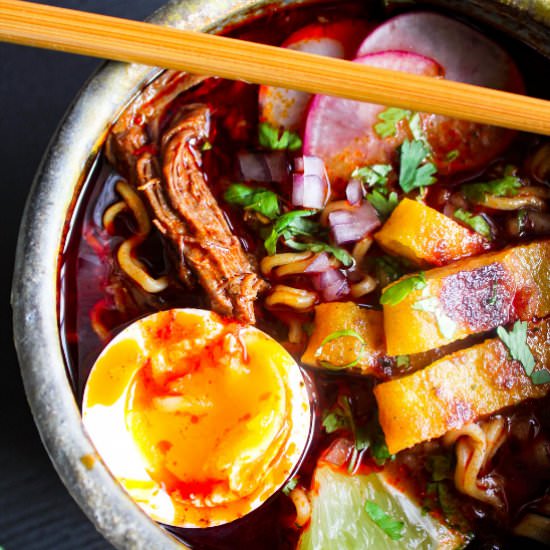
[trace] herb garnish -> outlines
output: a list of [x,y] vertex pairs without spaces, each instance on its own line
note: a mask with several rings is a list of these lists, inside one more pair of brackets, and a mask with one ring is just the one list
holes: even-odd
[[538,385],[550,383],[550,372],[548,369],[544,368],[534,372],[531,376],[531,381],[532,379],[533,384]]
[[393,459],[395,455],[390,455],[385,439],[376,414],[374,414],[366,424],[361,426],[357,425],[354,418],[351,405],[351,401],[349,397],[340,395],[333,409],[324,413],[322,424],[328,434],[332,433],[340,429],[351,430],[355,441],[354,450],[347,469],[351,472],[355,471],[359,457],[359,452],[363,450],[369,449],[374,461],[379,465],[383,465],[387,459]]
[[418,272],[420,273],[408,277],[399,281],[383,291],[379,302],[383,305],[389,305],[393,306],[396,305],[406,298],[409,293],[415,290],[420,290],[426,287],[427,285],[426,277],[424,272]]
[[389,174],[392,170],[392,166],[388,164],[374,164],[374,165],[355,168],[351,175],[352,178],[359,179],[365,184],[370,187],[377,186],[385,186],[387,183]]
[[277,218],[274,223],[270,233],[264,243],[265,248],[269,255],[276,254],[276,247],[278,239],[282,236],[287,240],[291,239],[295,236],[300,235],[310,236],[319,230],[319,224],[306,218],[315,214],[316,210],[295,210],[286,213]]
[[328,335],[321,343],[315,352],[315,357],[318,358],[322,355],[323,349],[326,344],[334,340],[345,337],[353,337],[361,343],[361,349],[356,359],[344,365],[335,365],[327,361],[319,361],[319,364],[327,368],[339,370],[340,369],[350,368],[357,365],[361,358],[366,343],[362,336],[352,329],[346,329],[342,330],[336,331]]
[[291,492],[291,491],[295,489],[298,483],[298,478],[294,475],[287,483],[283,488],[282,491],[284,494],[288,496]]
[[517,195],[522,185],[521,181],[518,177],[511,175],[506,175],[505,177],[487,182],[483,183],[477,183],[465,184],[461,186],[462,193],[469,199],[475,202],[483,203],[486,199],[486,195],[491,195],[497,197],[501,197],[505,196],[510,197]]
[[397,207],[399,200],[396,192],[391,192],[387,196],[381,191],[376,189],[366,195],[366,198],[376,210],[381,220],[385,220],[393,211]]
[[345,249],[326,243],[317,241],[304,243],[295,241],[294,239],[289,239],[284,242],[287,246],[295,250],[301,250],[299,251],[308,250],[314,252],[314,253],[327,252],[331,254],[346,267],[351,267],[355,261],[352,255],[348,253]]
[[389,107],[383,111],[378,115],[378,119],[382,122],[375,124],[374,128],[379,137],[384,138],[394,136],[397,132],[397,124],[403,120],[410,120],[412,113],[412,111],[394,107]]
[[497,335],[508,349],[511,357],[521,363],[527,375],[531,376],[535,366],[535,359],[527,343],[527,321],[516,321],[510,332],[501,326],[497,328]]
[[480,215],[474,215],[464,210],[459,208],[454,213],[454,217],[465,224],[472,228],[474,231],[488,239],[492,239],[492,235],[491,228],[488,222]]
[[378,212],[379,216],[382,220],[386,219],[396,207],[398,203],[398,194],[390,191],[387,186],[389,173],[392,171],[392,166],[388,164],[376,164],[369,166],[357,167],[352,173],[352,177],[360,180],[365,185],[370,188],[374,188],[371,193],[366,194],[366,198]]
[[425,187],[435,183],[436,179],[432,176],[436,173],[436,166],[431,162],[426,162],[422,164],[427,158],[431,152],[428,147],[422,140],[417,140],[411,141],[405,140],[401,147],[399,184],[405,193],[408,193],[414,189]]
[[376,277],[381,283],[384,286],[402,277],[407,270],[400,260],[391,256],[385,255],[373,259]]
[[246,209],[253,210],[272,220],[278,216],[280,212],[278,198],[275,193],[264,188],[252,188],[244,184],[236,183],[229,186],[224,195],[225,202],[242,206]]
[[503,326],[497,327],[497,335],[507,348],[512,359],[519,361],[523,367],[526,375],[530,377],[532,382],[536,385],[550,383],[550,372],[546,367],[534,372],[536,362],[527,342],[527,321],[516,321],[511,330],[507,331]]
[[404,522],[394,519],[386,513],[383,510],[378,504],[373,501],[367,500],[365,503],[365,509],[368,515],[381,530],[393,540],[399,540],[403,537],[403,533],[405,526]]
[[285,150],[287,149],[292,151],[300,149],[302,145],[302,139],[295,133],[285,130],[281,132],[276,128],[267,123],[264,122],[259,124],[258,131],[259,142],[262,147],[273,150]]

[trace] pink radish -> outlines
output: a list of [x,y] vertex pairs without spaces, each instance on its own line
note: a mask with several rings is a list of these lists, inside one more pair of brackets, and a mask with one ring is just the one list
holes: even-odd
[[[337,58],[348,58],[352,57],[357,47],[368,31],[368,26],[362,20],[343,20],[335,23],[313,23],[293,33],[281,46],[287,48],[314,54]],[[267,122],[273,126],[295,131],[302,128],[311,94],[308,93],[261,85],[259,93],[260,121]]]
[[[464,24],[438,14],[421,12],[401,15],[393,18],[376,28],[364,41],[359,48],[357,55],[361,56],[389,50],[402,50],[432,58],[443,67],[446,79],[520,93],[524,92],[522,77],[510,56],[499,46],[475,30]],[[422,124],[434,152],[434,156],[440,173],[452,173],[462,170],[480,168],[507,148],[515,134],[507,130],[431,115],[422,115]]]
[[[313,98],[307,117],[304,144],[304,154],[320,157],[324,160],[331,182],[348,180],[355,167],[363,165],[382,164],[394,161],[396,149],[407,135],[407,128],[399,128],[396,136],[383,139],[375,132],[374,125],[379,122],[378,115],[386,108],[381,105],[360,102],[327,96],[318,95]],[[442,76],[442,69],[436,62],[426,57],[406,52],[391,51],[364,56],[353,61],[362,64],[399,71],[430,76]]]

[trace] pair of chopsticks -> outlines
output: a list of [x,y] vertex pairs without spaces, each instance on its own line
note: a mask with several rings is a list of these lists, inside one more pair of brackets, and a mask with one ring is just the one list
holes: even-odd
[[331,58],[219,36],[158,26],[150,24],[16,0],[0,0],[0,40],[14,43],[120,61],[131,62],[238,80],[388,105],[536,133],[550,135],[550,102],[534,98],[471,85],[382,69]]

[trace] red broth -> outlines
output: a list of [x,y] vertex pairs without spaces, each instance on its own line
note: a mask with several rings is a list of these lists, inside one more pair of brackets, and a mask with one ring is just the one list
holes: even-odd
[[[62,341],[68,373],[79,402],[91,367],[106,342],[132,321],[154,311],[175,307],[209,308],[207,296],[201,291],[190,292],[173,278],[167,289],[157,294],[149,294],[132,282],[116,262],[115,252],[120,243],[135,231],[135,222],[129,214],[123,213],[116,218],[114,231],[110,235],[103,226],[102,217],[107,207],[116,201],[115,185],[119,177],[100,152],[91,167],[69,223],[60,264],[59,315]],[[476,534],[471,548],[513,548],[517,543],[508,532],[524,507],[542,496],[550,484],[550,426],[549,399],[545,398],[500,412],[506,420],[508,438],[495,457],[491,476],[499,482],[507,504],[505,511],[496,511],[487,505],[458,493],[449,481],[446,485],[462,514]],[[198,101],[207,103],[214,115],[215,147],[203,153],[203,168],[210,186],[234,232],[247,252],[262,255],[261,242],[245,223],[240,213],[223,202],[223,193],[231,181],[226,174],[234,174],[237,151],[255,145],[258,115],[258,86],[236,82],[208,80],[175,99],[170,110],[174,113],[181,105]],[[225,526],[200,530],[167,528],[195,549],[245,548],[278,549],[295,548],[300,532],[293,524],[295,511],[289,498],[280,492],[259,509],[242,519]],[[303,366],[312,383],[312,397],[317,415],[312,443],[298,474],[302,485],[307,487],[319,458],[338,438],[349,437],[348,433],[326,434],[321,425],[323,412],[330,409],[341,394],[351,398],[357,422],[367,424],[375,407],[372,391],[373,379],[351,373],[332,373]],[[228,33],[245,39],[278,44],[293,31],[320,18],[331,20],[349,16],[374,23],[383,15],[355,2],[336,6],[309,7],[271,13],[242,27],[229,29]],[[439,441],[421,444],[400,454],[388,466],[395,480],[428,509],[433,505],[427,456],[446,453]],[[504,156],[487,166],[483,174],[464,174],[444,179],[429,189],[426,203],[442,212],[457,183],[476,177],[488,180],[497,165],[513,164],[526,171],[523,160],[538,143],[538,137],[520,136]],[[139,257],[154,278],[169,274],[172,269],[168,253],[158,232],[154,230],[139,248]],[[523,46],[506,42],[506,46],[518,62],[532,95],[543,95],[537,75],[546,62]],[[281,341],[286,339],[285,312],[269,311],[261,307],[257,311],[259,327]],[[358,460],[358,471],[367,472],[379,468],[366,452]],[[367,308],[378,305],[379,292],[356,300]],[[400,372],[392,361],[380,365],[381,373],[390,377]],[[499,231],[496,246],[500,247],[511,241]],[[493,224],[504,226],[506,215],[493,216]],[[288,195],[291,182],[287,181],[280,186]],[[299,359],[302,348],[289,346]],[[293,286],[309,285],[298,277]],[[374,248],[373,256],[382,254]]]

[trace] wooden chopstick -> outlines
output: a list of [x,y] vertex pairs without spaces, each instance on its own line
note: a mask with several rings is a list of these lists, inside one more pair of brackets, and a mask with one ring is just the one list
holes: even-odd
[[214,35],[166,27],[17,0],[0,0],[0,40],[20,44],[121,61],[131,62],[263,84],[372,102],[537,133],[550,135],[550,102],[543,100],[461,83],[376,68],[336,59]]

